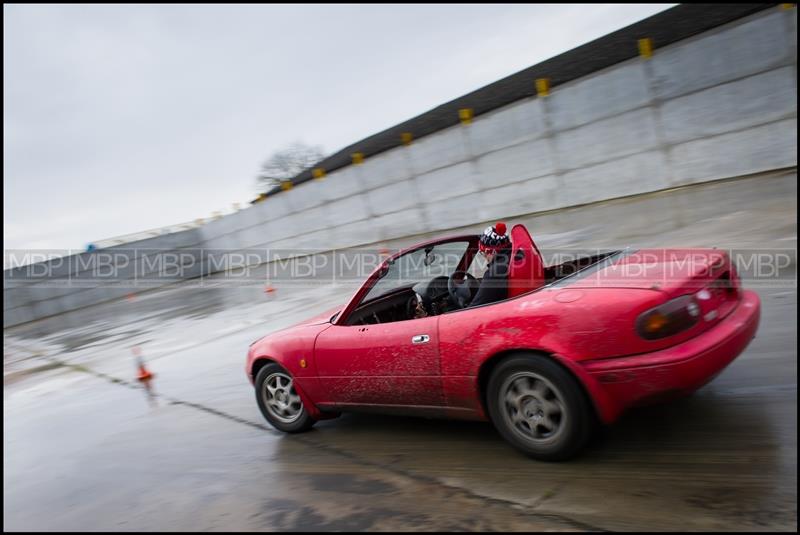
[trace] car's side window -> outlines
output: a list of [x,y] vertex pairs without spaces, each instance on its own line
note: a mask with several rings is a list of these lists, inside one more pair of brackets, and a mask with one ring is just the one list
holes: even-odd
[[389,267],[386,274],[379,280],[375,284],[361,302],[366,303],[371,300],[387,294],[395,289],[403,287],[410,287],[419,282],[427,281],[439,276],[449,276],[456,268],[466,252],[469,242],[462,241],[439,244],[415,250],[397,258]]
[[481,254],[476,254],[473,258],[468,269],[467,268],[467,273],[478,279],[482,278],[487,266],[486,258]]
[[347,320],[347,325],[359,325],[400,321],[423,317],[425,313],[421,306],[420,297],[413,289],[422,283],[438,282],[424,286],[432,293],[438,292],[436,296],[424,296],[427,302],[432,298],[441,298],[442,288],[446,297],[446,280],[460,265],[470,245],[470,241],[454,241],[426,246],[409,252],[397,258],[391,263],[383,276],[376,281]]

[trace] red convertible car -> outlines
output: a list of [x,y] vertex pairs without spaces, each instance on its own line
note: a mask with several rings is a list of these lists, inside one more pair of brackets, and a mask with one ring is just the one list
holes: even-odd
[[491,421],[502,436],[514,446],[538,460],[561,460],[575,455],[586,442],[595,423],[611,424],[626,408],[687,394],[709,382],[742,352],[756,334],[760,316],[760,302],[756,293],[744,290],[727,253],[714,249],[629,249],[584,255],[547,267],[524,225],[512,228],[507,299],[482,306],[462,308],[476,288],[481,269],[477,235],[449,237],[418,244],[383,261],[345,305],[258,340],[250,346],[246,366],[261,412],[274,427],[285,432],[307,431],[317,420],[334,417],[344,411],[360,410]]

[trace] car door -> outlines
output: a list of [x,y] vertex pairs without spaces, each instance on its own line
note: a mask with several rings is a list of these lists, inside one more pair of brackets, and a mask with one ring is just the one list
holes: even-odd
[[315,346],[315,358],[321,387],[326,391],[330,401],[343,406],[386,406],[441,407],[443,400],[439,362],[438,337],[438,316],[403,321],[366,325],[333,325],[318,336]]

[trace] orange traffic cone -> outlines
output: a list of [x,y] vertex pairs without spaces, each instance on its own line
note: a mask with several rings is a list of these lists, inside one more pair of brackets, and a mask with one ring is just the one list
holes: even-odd
[[137,378],[138,381],[142,382],[146,382],[150,380],[154,377],[153,373],[146,369],[144,363],[139,364],[139,372]]
[[138,371],[137,380],[141,382],[146,383],[154,377],[154,374],[147,369],[144,362],[143,358],[141,356],[141,350],[138,345],[133,348],[133,352],[136,357],[138,367]]
[[266,287],[265,285],[264,292],[267,293],[271,293],[275,292],[275,288],[273,286],[267,285]]
[[136,378],[143,386],[147,394],[148,401],[153,405],[157,405],[155,395],[152,389],[151,382],[155,375],[146,368],[144,361],[141,355],[141,348],[138,346],[134,346],[132,350],[136,358],[138,369],[138,373]]

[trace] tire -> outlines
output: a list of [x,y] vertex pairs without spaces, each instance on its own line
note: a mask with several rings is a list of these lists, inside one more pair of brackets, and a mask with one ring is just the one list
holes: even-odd
[[254,382],[256,399],[263,416],[272,426],[281,431],[289,433],[297,433],[309,430],[317,422],[309,414],[293,386],[293,380],[290,374],[278,364],[272,362],[262,367],[259,371]]
[[487,404],[491,420],[500,434],[515,447],[535,459],[546,461],[566,460],[576,455],[586,443],[590,435],[594,420],[593,413],[581,387],[571,374],[549,358],[534,354],[515,354],[500,363],[494,370],[489,380],[487,392]]

